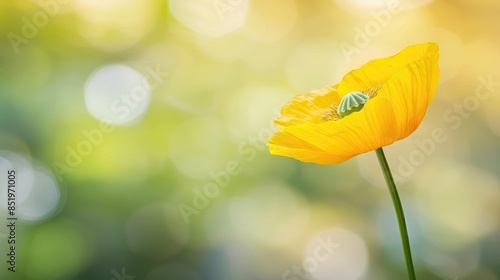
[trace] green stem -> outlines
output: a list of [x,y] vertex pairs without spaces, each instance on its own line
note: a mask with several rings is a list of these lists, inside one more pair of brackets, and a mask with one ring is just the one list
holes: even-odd
[[379,163],[381,167],[387,184],[389,189],[395,210],[398,222],[398,224],[404,252],[405,260],[409,278],[411,280],[416,280],[415,272],[412,259],[409,239],[402,205],[388,164],[382,148],[376,150]]

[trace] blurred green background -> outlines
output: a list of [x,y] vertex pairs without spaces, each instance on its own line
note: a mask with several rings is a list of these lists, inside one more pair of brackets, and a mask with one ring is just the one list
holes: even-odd
[[[272,122],[282,106],[296,95],[339,82],[344,74],[372,59],[392,55],[407,45],[434,40],[440,45],[441,80],[435,97],[421,126],[412,136],[385,149],[405,206],[419,279],[500,280],[500,109],[500,1],[376,0],[252,0],[38,0],[1,1],[0,6],[0,107],[0,279],[248,280],[267,279],[367,280],[406,279],[400,240],[390,198],[374,153],[364,154],[336,166],[321,166],[269,155],[264,141],[274,132]],[[17,260],[15,273],[7,271],[7,169],[17,169]]]

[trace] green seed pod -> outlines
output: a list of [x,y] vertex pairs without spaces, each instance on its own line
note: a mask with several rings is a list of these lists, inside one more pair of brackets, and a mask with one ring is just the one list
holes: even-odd
[[359,92],[350,92],[343,97],[338,107],[337,111],[340,117],[341,118],[342,118],[351,114],[351,113],[360,111],[364,106],[365,103],[369,100],[369,96],[363,93]]

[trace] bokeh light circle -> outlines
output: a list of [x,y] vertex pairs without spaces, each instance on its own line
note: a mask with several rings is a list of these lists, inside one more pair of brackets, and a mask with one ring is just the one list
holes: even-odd
[[115,125],[124,125],[132,123],[139,120],[146,113],[150,103],[150,86],[146,78],[141,74],[128,66],[120,64],[110,64],[102,67],[93,72],[87,81],[84,92],[85,102],[88,112],[95,118],[101,121]]
[[60,203],[61,197],[61,193],[57,182],[51,172],[42,167],[35,167],[34,172],[35,180],[31,191],[26,199],[19,205],[18,212],[20,218],[28,220],[36,221],[45,219],[51,216],[57,209]]
[[[16,184],[17,193],[16,194],[16,199],[18,204],[23,203],[29,196],[33,188],[33,185],[35,181],[35,175],[30,161],[29,161],[24,157],[18,154],[11,151],[5,150],[0,150],[0,168],[1,172],[6,172],[11,169],[15,170],[17,179]],[[7,204],[7,199],[5,198],[8,192],[0,192],[0,206],[6,210]],[[3,180],[0,183],[2,190],[6,190],[8,186],[7,181]]]
[[[107,51],[118,51],[129,48],[135,44],[148,34],[149,30],[153,27],[157,17],[156,11],[159,7],[158,1],[111,0],[72,0],[76,14],[75,23],[77,30],[86,42],[95,47]],[[70,43],[74,43],[73,39]]]
[[461,38],[455,33],[449,30],[434,28],[428,31],[427,40],[431,40],[436,42],[439,46],[440,52],[440,62],[439,62],[441,73],[439,83],[443,83],[452,79],[458,74],[461,69],[465,59],[465,47],[463,43]]
[[[443,279],[461,279],[465,278],[477,269],[480,261],[481,251],[478,246],[473,246],[464,250],[456,251],[447,251],[439,250],[434,247],[429,248],[425,251],[424,262],[426,268]],[[473,278],[476,279],[484,279],[482,278]]]
[[347,280],[354,280],[361,279],[367,271],[369,262],[368,255],[368,249],[362,238],[357,234],[349,230],[342,228],[332,228],[317,233],[310,239],[307,245],[304,259],[302,265],[305,271],[311,274],[315,279],[320,280],[338,279]]
[[[42,165],[37,163],[32,165],[27,159],[20,155],[10,151],[0,151],[0,172],[6,172],[9,170],[15,170],[15,183],[12,185],[16,195],[15,200],[17,206],[15,212],[17,217],[24,220],[35,221],[43,220],[53,215],[60,204],[61,194],[58,184],[52,173]],[[0,193],[0,208],[7,209],[7,191]],[[0,186],[2,189],[7,190],[7,181],[1,181]]]
[[192,0],[188,1],[184,0],[168,0],[169,12],[184,25],[197,33],[209,36],[216,37],[222,36],[239,28],[244,24],[247,15],[249,4],[249,0]]
[[288,244],[299,237],[303,233],[309,222],[309,216],[308,209],[301,197],[297,194],[291,191],[290,188],[279,184],[270,184],[254,188],[243,197],[232,200],[230,206],[231,222],[233,226],[251,239],[258,240],[274,245],[283,245]]
[[379,0],[375,1],[371,0],[334,0],[336,4],[344,10],[350,13],[355,15],[366,14],[370,12],[378,11],[382,10],[393,9],[397,11],[417,9],[429,4],[435,0]]

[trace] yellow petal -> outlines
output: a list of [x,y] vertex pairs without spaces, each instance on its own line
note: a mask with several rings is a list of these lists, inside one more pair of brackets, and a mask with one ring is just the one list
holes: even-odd
[[403,139],[412,133],[418,126],[421,122],[429,105],[433,98],[437,85],[439,77],[439,72],[438,61],[439,57],[437,44],[433,43],[426,43],[407,47],[397,54],[391,57],[373,60],[360,68],[352,71],[344,77],[338,87],[339,96],[342,96],[352,91],[358,91],[361,89],[382,85],[376,98],[383,96],[387,98],[392,104],[398,120],[398,125],[401,131],[396,140]]
[[304,95],[297,96],[290,102],[282,108],[280,117],[275,120],[275,124],[281,126],[291,126],[306,122],[320,123],[325,121],[322,118],[325,111],[333,104],[339,104],[340,100],[336,90],[336,86],[328,86],[318,90],[316,90]]
[[[281,125],[280,131],[270,138],[268,143],[271,154],[292,157],[302,161],[329,164],[342,162],[356,155],[374,150],[406,137],[414,131],[421,122],[432,99],[437,86],[439,76],[438,59],[438,47],[434,42],[407,47],[396,55],[388,58],[374,60],[355,70],[348,73],[337,87],[327,87],[317,92],[312,92],[305,96],[296,98],[283,108],[281,117],[276,120],[276,124]],[[321,118],[326,109],[332,104],[339,104],[341,97],[348,93],[355,91],[361,91],[374,88],[379,88],[377,94],[366,103],[361,111],[353,113],[339,120],[326,121]]]
[[347,160],[349,157],[341,157],[333,155],[321,150],[318,148],[313,146],[309,143],[283,131],[279,131],[270,138],[268,142],[269,150],[272,155],[276,155],[290,157],[306,162],[314,162],[320,164],[328,164],[341,162]]
[[314,162],[320,164],[330,164],[342,162],[356,155],[367,152],[392,143],[399,133],[395,116],[390,103],[386,98],[381,97],[368,102],[362,110],[337,121],[329,121],[318,124],[306,122],[296,126],[284,127],[268,141],[271,154],[286,156],[294,158],[306,162]]

